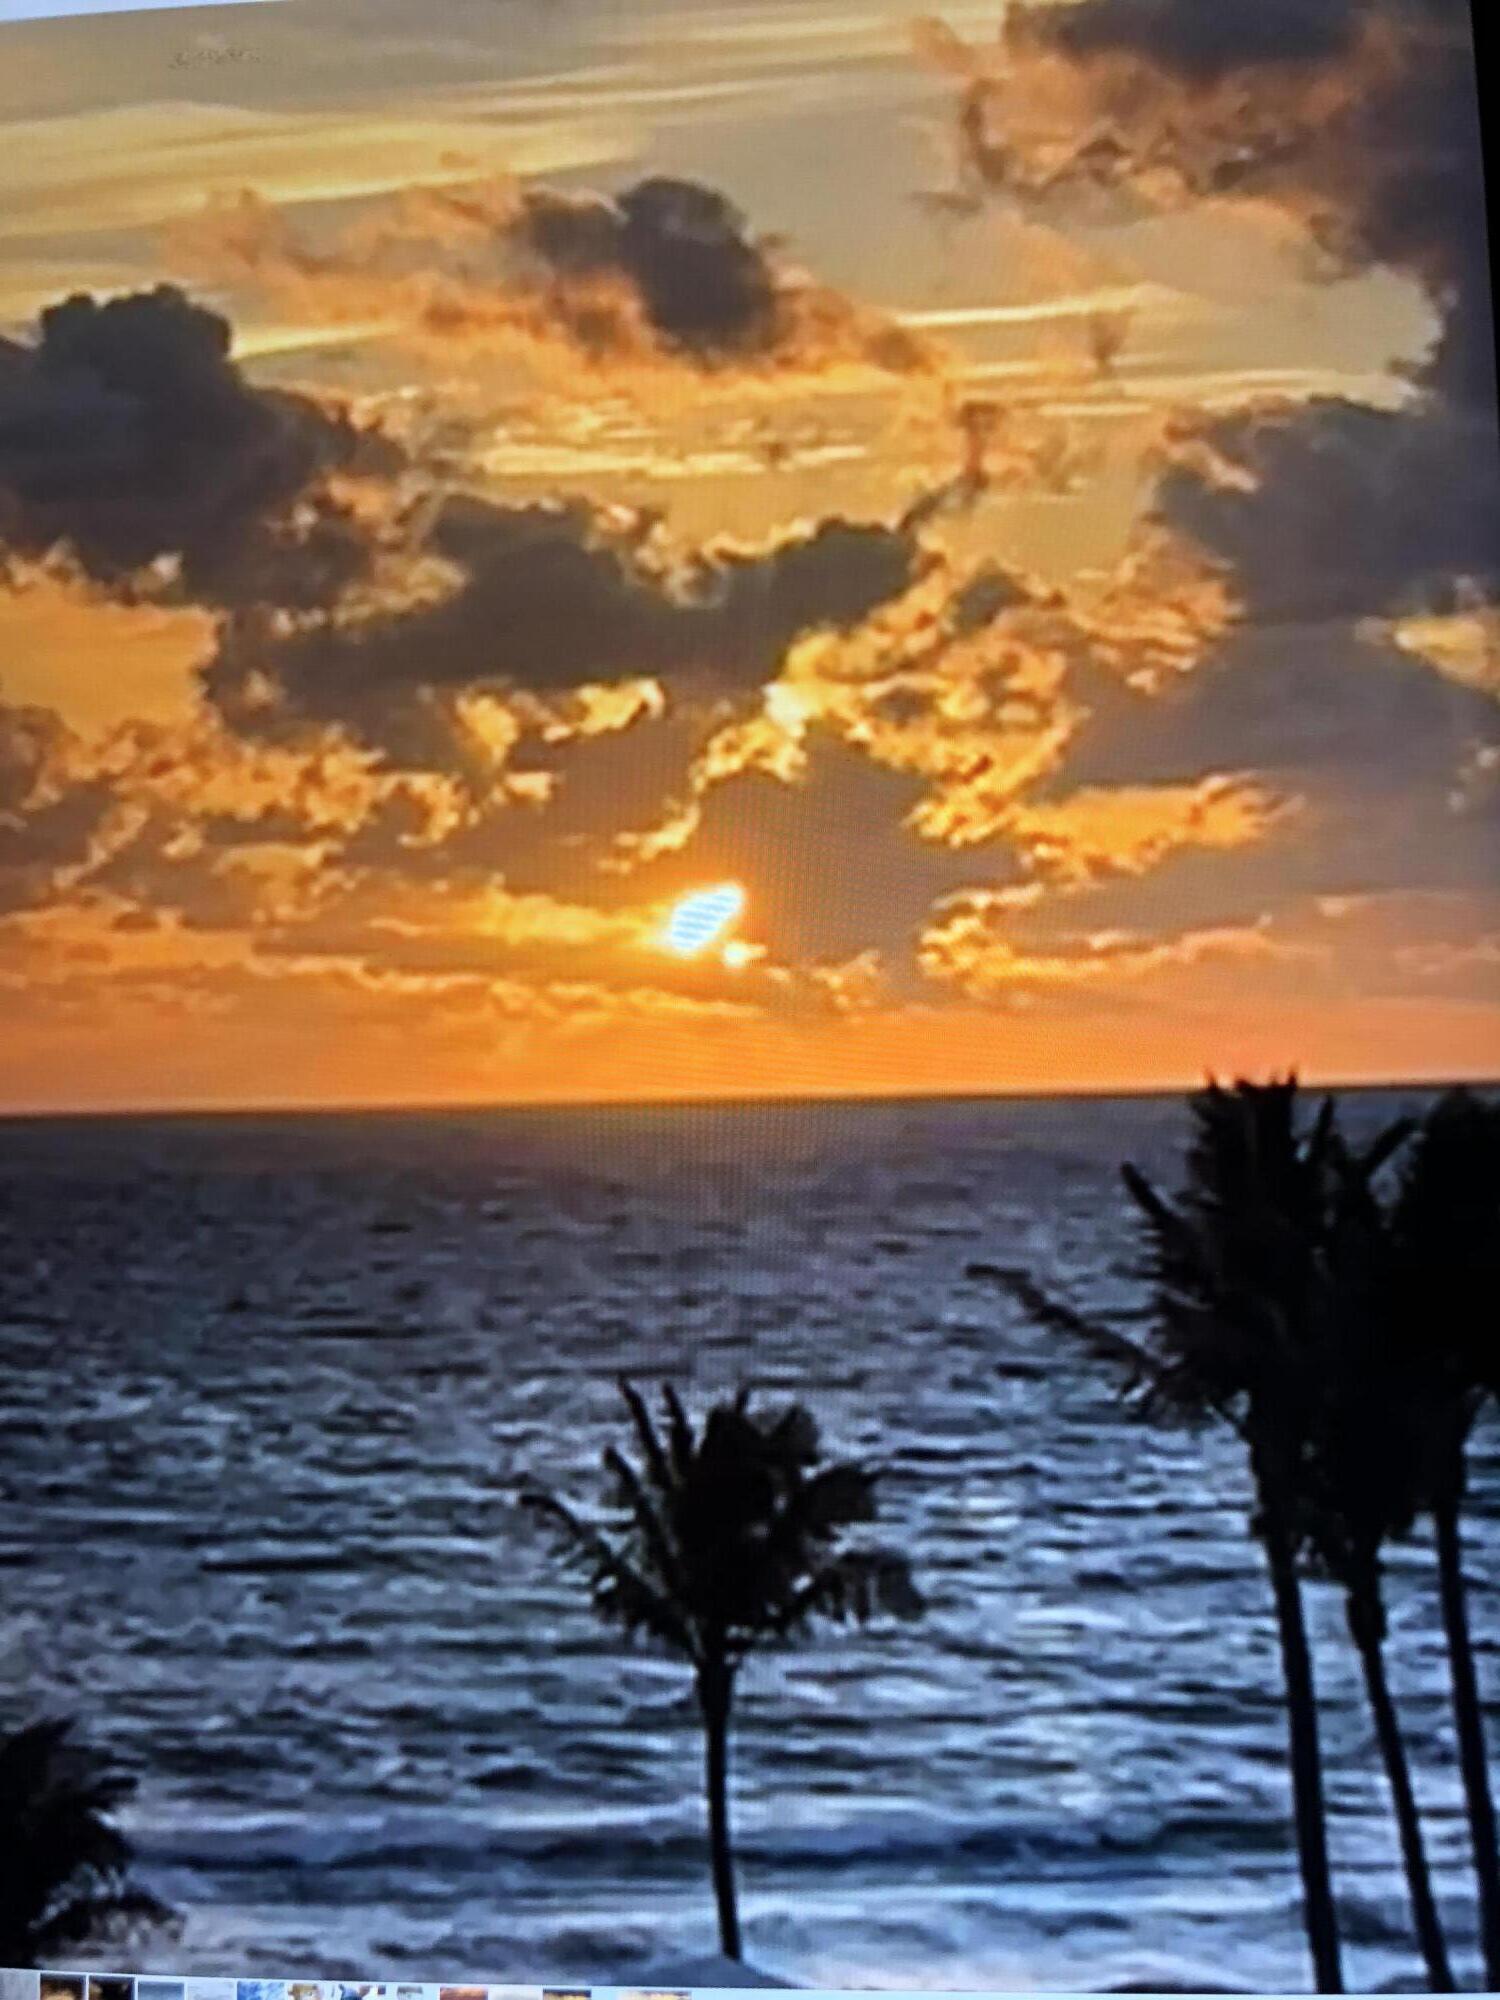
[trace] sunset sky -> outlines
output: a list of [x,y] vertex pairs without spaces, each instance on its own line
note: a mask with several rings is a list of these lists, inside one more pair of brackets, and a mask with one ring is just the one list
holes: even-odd
[[1329,1081],[1500,1073],[1500,455],[1472,56],[1459,0],[965,0],[932,17],[838,0],[289,0],[0,25],[0,1110],[1132,1087],[1289,1066]]

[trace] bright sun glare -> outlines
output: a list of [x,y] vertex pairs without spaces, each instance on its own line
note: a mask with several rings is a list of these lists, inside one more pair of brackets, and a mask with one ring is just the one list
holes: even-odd
[[670,912],[660,939],[664,948],[682,957],[694,956],[720,939],[745,908],[745,893],[738,883],[725,883],[685,895]]

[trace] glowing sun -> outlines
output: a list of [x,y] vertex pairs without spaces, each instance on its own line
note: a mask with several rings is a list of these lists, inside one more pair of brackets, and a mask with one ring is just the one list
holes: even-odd
[[725,883],[686,894],[680,899],[669,914],[659,940],[663,948],[678,956],[693,957],[720,940],[743,912],[746,900],[744,890],[737,883]]

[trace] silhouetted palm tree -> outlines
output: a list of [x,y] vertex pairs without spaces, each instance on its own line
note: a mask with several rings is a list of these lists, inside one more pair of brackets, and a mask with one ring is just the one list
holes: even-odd
[[1329,1150],[1330,1176],[1315,1265],[1318,1280],[1310,1296],[1307,1403],[1312,1412],[1304,1481],[1311,1544],[1316,1557],[1345,1590],[1347,1624],[1358,1656],[1390,1790],[1417,1935],[1432,1991],[1454,1991],[1455,1985],[1430,1875],[1408,1759],[1386,1671],[1383,1551],[1387,1542],[1410,1533],[1421,1501],[1423,1376],[1414,1347],[1401,1336],[1389,1251],[1389,1225],[1373,1185],[1380,1168],[1410,1132],[1405,1120],[1389,1128],[1369,1149],[1356,1154],[1334,1132]]
[[613,1517],[601,1523],[585,1519],[550,1492],[529,1489],[521,1499],[555,1529],[561,1549],[585,1574],[597,1613],[632,1636],[643,1635],[690,1665],[704,1730],[711,1861],[722,1950],[732,1960],[741,1956],[728,1807],[728,1745],[736,1676],[751,1652],[802,1633],[815,1619],[864,1622],[883,1612],[913,1618],[923,1607],[905,1558],[889,1550],[846,1546],[847,1530],[876,1519],[876,1471],[858,1463],[823,1464],[817,1427],[809,1411],[795,1403],[774,1414],[751,1410],[748,1389],[711,1407],[696,1431],[673,1388],[665,1387],[660,1429],[635,1387],[620,1383],[639,1451],[638,1464],[612,1446],[603,1453]]
[[1138,1340],[1059,1304],[1023,1272],[987,1267],[1041,1324],[1078,1339],[1119,1373],[1126,1396],[1147,1416],[1169,1422],[1219,1420],[1245,1444],[1255,1495],[1252,1528],[1265,1554],[1273,1596],[1286,1694],[1295,1828],[1308,1939],[1319,1991],[1343,1991],[1340,1946],[1331,1884],[1315,1686],[1298,1567],[1310,1539],[1304,1476],[1311,1425],[1305,1357],[1315,1279],[1314,1256],[1333,1132],[1329,1106],[1306,1137],[1297,1129],[1295,1081],[1263,1085],[1211,1086],[1190,1101],[1193,1124],[1184,1191],[1176,1204],[1168,1202],[1134,1166],[1123,1168],[1126,1187],[1141,1213],[1153,1307],[1149,1330]]
[[[1410,1531],[1421,1501],[1423,1384],[1414,1346],[1398,1332],[1389,1224],[1374,1188],[1381,1169],[1411,1134],[1400,1120],[1360,1152],[1345,1143],[1328,1099],[1306,1137],[1299,1136],[1295,1080],[1211,1089],[1196,1097],[1186,1192],[1174,1207],[1133,1167],[1124,1168],[1127,1186],[1145,1218],[1155,1302],[1155,1341],[1133,1363],[1158,1407],[1190,1415],[1212,1412],[1230,1421],[1246,1441],[1257,1497],[1257,1530],[1266,1552],[1277,1609],[1288,1698],[1294,1796],[1309,1929],[1319,1984],[1338,1977],[1312,1675],[1298,1582],[1298,1562],[1311,1558],[1340,1583],[1393,1803],[1418,1940],[1432,1989],[1453,1991],[1452,1971],[1433,1891],[1408,1759],[1386,1671],[1382,1557],[1386,1542]],[[1106,1336],[1086,1328],[1098,1349]]]
[[1468,1614],[1460,1520],[1466,1488],[1468,1435],[1486,1396],[1500,1391],[1500,1332],[1495,1321],[1500,1291],[1500,1107],[1460,1090],[1446,1094],[1421,1120],[1390,1213],[1394,1306],[1404,1348],[1416,1365],[1422,1422],[1422,1498],[1434,1521],[1445,1637],[1449,1656],[1456,1732],[1470,1828],[1488,1987],[1500,1991],[1500,1856]]
[[0,1739],[0,1965],[38,1967],[114,1922],[127,1919],[160,1921],[170,1914],[156,1898],[129,1883],[130,1847],[112,1817],[134,1788],[134,1781],[101,1753],[75,1741],[69,1720],[37,1721]]

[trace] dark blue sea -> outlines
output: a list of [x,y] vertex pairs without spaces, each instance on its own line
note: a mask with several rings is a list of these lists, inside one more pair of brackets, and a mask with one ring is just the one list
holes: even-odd
[[[802,1984],[896,1987],[1300,1986],[1307,1983],[1290,1843],[1275,1644],[1238,1453],[1225,1438],[1157,1433],[1120,1411],[1109,1383],[967,1272],[976,1259],[1028,1265],[1085,1306],[1138,1298],[1116,1167],[1127,1156],[1170,1175],[1184,1115],[1175,1100],[820,1105],[0,1123],[0,1716],[73,1711],[140,1774],[128,1821],[147,1880],[183,1912],[181,1933],[136,1954],[148,1968],[289,1975],[607,1981],[713,1949],[694,1714],[683,1672],[602,1632],[514,1504],[519,1484],[543,1479],[587,1500],[620,1417],[614,1375],[670,1376],[699,1398],[743,1381],[814,1405],[831,1445],[883,1461],[885,1533],[910,1552],[932,1607],[919,1627],[824,1637],[754,1667],[744,1683],[734,1778],[748,1956]],[[1312,1586],[1339,1877],[1353,1984],[1416,1983],[1393,1832],[1333,1593]],[[1463,1972],[1475,1976],[1463,1831],[1428,1548],[1419,1539],[1392,1567],[1392,1669]],[[1499,1696],[1500,1457],[1489,1431],[1476,1452],[1473,1557],[1481,1676]],[[1358,1099],[1372,1123],[1410,1097]]]

